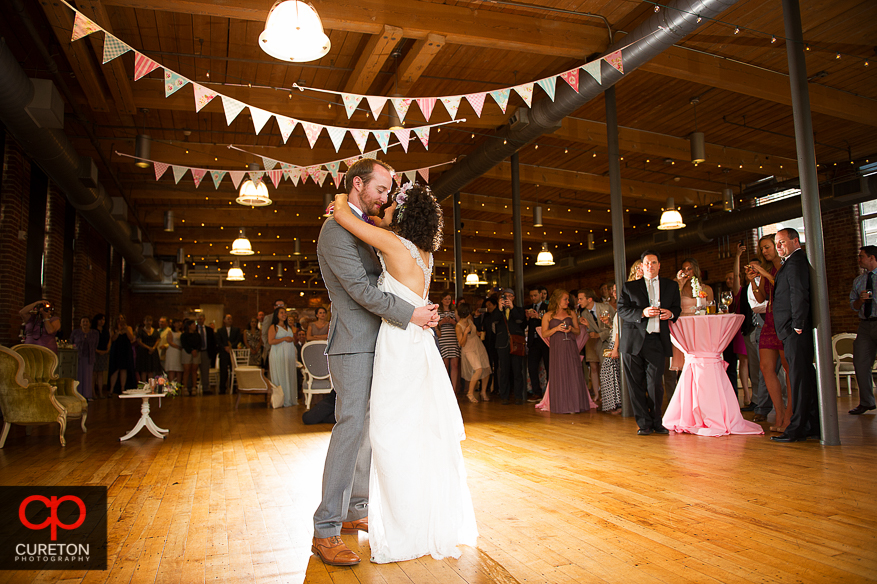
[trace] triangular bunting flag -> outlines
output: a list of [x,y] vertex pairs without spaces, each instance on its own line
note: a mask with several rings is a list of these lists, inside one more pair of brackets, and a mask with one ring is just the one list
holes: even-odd
[[391,101],[399,117],[400,122],[404,122],[406,116],[409,108],[412,101],[410,98],[390,98]]
[[117,38],[105,32],[105,37],[103,51],[103,65],[114,59],[131,50],[131,47]]
[[608,55],[603,58],[606,62],[621,73],[624,74],[621,49],[612,53]]
[[279,162],[275,160],[267,157],[262,156],[263,168],[267,171],[273,170]]
[[284,144],[286,143],[291,133],[297,124],[297,120],[283,116],[279,115],[274,115],[279,127],[282,137]]
[[234,99],[220,94],[221,99],[226,117],[227,123],[229,126],[243,109],[245,104]]
[[601,72],[600,60],[599,59],[581,66],[581,68],[591,75],[591,76],[597,83],[602,85]]
[[300,167],[293,167],[289,173],[289,177],[296,187],[298,185],[301,178],[303,169]]
[[436,102],[436,98],[419,98],[416,100],[424,116],[426,121],[428,122]]
[[510,90],[508,89],[503,89],[494,91],[488,93],[496,102],[500,107],[503,113],[507,112],[506,111]]
[[169,166],[169,164],[158,162],[153,162],[154,166],[155,176],[156,180],[159,180],[163,175]]
[[[304,168],[307,172],[307,176],[311,178],[314,183],[317,183],[321,170],[321,165],[314,165]],[[303,174],[303,180],[305,177],[304,172]]]
[[279,188],[279,184],[282,177],[282,171],[278,169],[274,170],[269,170],[267,173],[273,184],[275,188]]
[[394,173],[393,177],[395,184],[396,182],[397,188],[401,186],[401,175],[397,173]]
[[528,107],[531,107],[534,84],[532,83],[525,84],[514,87],[515,91],[520,95],[525,102]]
[[[390,134],[389,130],[377,130],[372,132],[380,146],[385,155],[387,152]],[[375,157],[373,156],[368,156],[368,154],[364,154],[365,157]]]
[[577,67],[576,69],[564,72],[558,76],[562,78],[576,91],[578,91],[579,77],[579,70]]
[[407,170],[409,171],[404,171],[403,174],[406,178],[408,178],[411,183],[415,183],[416,181],[416,170]]
[[331,175],[334,177],[339,173],[340,162],[336,161],[335,162],[331,162],[324,165]]
[[301,121],[301,124],[309,142],[311,148],[313,148],[315,143],[319,136],[323,128],[321,125],[315,124],[309,122]]
[[246,173],[245,171],[229,171],[229,174],[233,183],[235,189],[238,189],[242,179]]
[[333,181],[335,185],[336,188],[340,188],[341,182],[344,176],[344,173],[340,173],[338,174],[333,176]]
[[188,167],[173,165],[172,169],[176,185],[181,179],[189,169]]
[[264,174],[264,171],[250,171],[246,173],[249,175],[249,179],[255,183],[261,181]]
[[365,96],[375,120],[379,118],[382,110],[386,102],[387,98],[378,96]]
[[421,141],[426,149],[428,150],[429,144],[429,138],[430,126],[425,126],[423,127],[418,127],[413,130],[415,134]]
[[349,131],[356,143],[361,152],[363,152],[367,142],[369,131],[364,129],[350,129]]
[[213,99],[217,96],[217,93],[196,83],[193,83],[194,95],[196,110],[198,112]]
[[159,64],[140,53],[135,51],[135,81],[140,79],[151,72],[158,68]]
[[537,83],[548,95],[553,102],[555,98],[556,78],[557,77],[553,76],[548,78],[542,79],[537,81]]
[[449,97],[443,97],[439,99],[443,103],[451,118],[451,119],[455,119],[460,103],[462,96],[453,96]]
[[343,160],[343,161],[348,168],[349,168],[357,161],[362,157],[356,156],[355,156]]
[[394,134],[400,142],[403,148],[406,153],[408,152],[408,148],[410,137],[411,129],[403,128],[398,130],[393,130]]
[[322,187],[324,183],[326,178],[329,174],[328,172],[324,170],[320,170],[318,174],[317,181],[320,187]]
[[192,168],[191,171],[194,181],[196,188],[198,188],[204,176],[208,171],[205,169],[196,169]]
[[330,126],[326,126],[327,132],[337,152],[338,152],[343,141],[345,135],[347,131],[346,128]]
[[376,159],[377,151],[370,151],[372,152],[367,152],[363,154],[362,158]]
[[354,94],[342,93],[342,98],[348,118],[350,118],[362,99],[363,96]]
[[210,173],[214,183],[215,188],[218,189],[219,185],[226,174],[226,171],[216,170],[210,171]]
[[425,182],[428,182],[429,178],[429,169],[428,167],[426,168],[418,169],[417,171],[423,178]]
[[475,94],[469,94],[465,96],[467,100],[473,108],[477,116],[480,117],[483,107],[485,99],[486,93],[477,93]]
[[73,26],[73,30],[71,38],[71,42],[77,40],[102,29],[95,23],[79,12],[76,12]]
[[189,83],[189,80],[173,71],[172,71],[164,67],[164,80],[166,97],[168,97]]
[[272,116],[272,113],[253,106],[249,106],[250,111],[256,134],[258,135],[263,127]]

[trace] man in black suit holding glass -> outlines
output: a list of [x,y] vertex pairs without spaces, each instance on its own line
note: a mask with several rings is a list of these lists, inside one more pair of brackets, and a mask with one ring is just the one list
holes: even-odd
[[652,433],[668,434],[662,423],[663,389],[662,380],[666,364],[666,358],[672,356],[672,344],[670,339],[669,322],[677,319],[681,312],[681,299],[678,286],[673,280],[659,277],[660,265],[660,256],[656,251],[647,250],[641,255],[643,279],[625,282],[618,298],[617,311],[622,321],[620,347],[631,403],[638,426],[638,435],[648,435]]

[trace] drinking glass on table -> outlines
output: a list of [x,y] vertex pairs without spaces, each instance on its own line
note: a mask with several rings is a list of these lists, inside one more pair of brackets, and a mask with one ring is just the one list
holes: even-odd
[[721,295],[721,302],[725,307],[724,312],[729,312],[729,308],[733,301],[733,293],[729,291],[724,291]]

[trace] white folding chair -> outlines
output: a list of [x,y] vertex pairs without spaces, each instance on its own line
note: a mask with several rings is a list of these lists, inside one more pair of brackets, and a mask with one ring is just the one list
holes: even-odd
[[851,395],[851,378],[855,373],[853,362],[853,344],[856,338],[856,334],[852,333],[840,333],[832,337],[832,350],[835,374],[837,396],[840,397],[840,376],[847,376],[848,395]]
[[245,366],[249,366],[249,361],[250,349],[232,349],[232,363],[231,370],[229,374],[229,391],[233,391],[235,386],[236,376],[235,372],[238,367]]
[[325,352],[328,341],[322,340],[306,342],[301,348],[300,359],[302,364],[304,380],[303,385],[303,393],[305,397],[306,409],[310,408],[312,396],[316,394],[329,394],[333,388],[329,373],[328,360]]

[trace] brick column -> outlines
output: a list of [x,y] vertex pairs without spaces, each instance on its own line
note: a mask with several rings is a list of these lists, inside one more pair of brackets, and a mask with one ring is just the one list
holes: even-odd
[[20,320],[17,312],[24,306],[26,243],[30,181],[30,162],[25,157],[20,146],[7,134],[3,153],[2,184],[0,191],[0,257],[3,263],[3,276],[0,280],[0,312],[3,316],[0,320],[0,344],[11,346],[19,342]]

